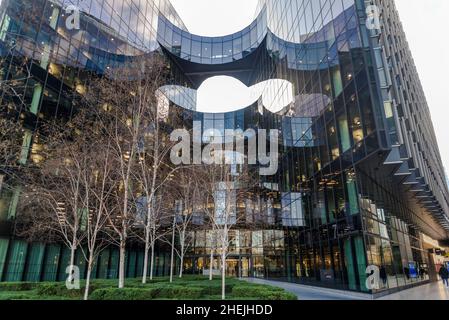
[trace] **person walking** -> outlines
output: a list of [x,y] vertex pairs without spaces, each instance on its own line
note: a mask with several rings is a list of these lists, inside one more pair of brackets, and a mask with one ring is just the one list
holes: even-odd
[[449,272],[445,265],[444,265],[440,268],[439,273],[439,274],[443,281],[443,284],[445,284],[447,288],[448,286],[449,288]]
[[380,271],[380,277],[384,285],[388,284],[387,283],[387,275],[386,268],[383,266],[381,266]]

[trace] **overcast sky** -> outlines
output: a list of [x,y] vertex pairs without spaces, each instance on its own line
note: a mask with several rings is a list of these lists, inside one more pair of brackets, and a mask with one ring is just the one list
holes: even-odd
[[[449,45],[448,27],[449,13],[449,0],[396,0],[397,5],[427,98],[431,112],[445,167],[449,170],[449,100],[447,96],[449,92]],[[173,4],[191,33],[207,36],[217,36],[229,34],[240,30],[250,24],[255,15],[257,0],[170,0]],[[222,111],[227,105],[238,104],[239,99],[245,100],[246,91],[236,81],[221,79],[206,82],[199,94],[200,108],[209,110]],[[234,92],[233,98],[227,103],[226,97],[228,92]],[[219,101],[219,104],[211,105],[212,101]]]
[[448,172],[449,168],[449,101],[448,97],[449,91],[448,85],[449,69],[449,28],[448,24],[449,16],[449,0],[396,0],[396,3],[418,71],[427,99],[432,116],[434,125],[445,167]]

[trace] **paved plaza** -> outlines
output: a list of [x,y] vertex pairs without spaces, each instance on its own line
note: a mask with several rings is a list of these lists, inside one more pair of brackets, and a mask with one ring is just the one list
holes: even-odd
[[[365,294],[329,289],[302,285],[291,283],[272,281],[253,278],[246,280],[251,282],[270,285],[282,288],[297,295],[299,300],[371,300],[371,296]],[[436,283],[432,283],[409,289],[380,298],[377,300],[449,300],[449,288],[444,287],[441,281]]]

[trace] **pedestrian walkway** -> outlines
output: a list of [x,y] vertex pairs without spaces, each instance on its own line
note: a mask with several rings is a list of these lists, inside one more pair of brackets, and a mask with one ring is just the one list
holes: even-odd
[[[274,281],[252,278],[250,278],[245,280],[247,281],[260,284],[264,284],[282,288],[296,295],[299,300],[372,300],[372,296],[367,294],[323,288],[308,286],[292,283]],[[440,282],[427,284],[402,291],[379,298],[378,300],[449,300],[449,288],[444,287],[441,281]]]
[[449,300],[449,289],[445,287],[441,281],[440,281],[402,291],[380,298],[379,300]]
[[285,289],[287,291],[297,295],[298,299],[303,301],[308,300],[371,300],[370,295],[358,293],[336,290],[309,286],[292,283],[273,281],[255,278],[248,278],[247,281],[260,284],[264,284],[273,286]]

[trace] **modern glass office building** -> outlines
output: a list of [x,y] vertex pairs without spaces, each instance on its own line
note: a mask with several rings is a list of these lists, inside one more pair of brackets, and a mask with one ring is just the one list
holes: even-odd
[[[101,76],[105,71],[137,56],[153,53],[164,55],[174,75],[164,89],[172,109],[185,108],[186,121],[201,121],[203,131],[214,129],[224,133],[225,129],[277,129],[281,132],[279,170],[274,176],[260,176],[264,189],[237,206],[247,225],[231,232],[232,244],[226,272],[230,275],[245,277],[261,277],[366,292],[366,266],[375,265],[381,269],[381,291],[400,289],[435,278],[435,265],[430,249],[436,249],[434,240],[443,242],[449,239],[449,193],[428,107],[393,1],[333,0],[261,0],[255,21],[239,32],[224,37],[206,37],[190,34],[168,0],[86,0],[80,1],[20,0],[3,0],[0,9],[1,80],[11,80],[24,97],[22,102],[2,91],[1,116],[15,117],[24,130],[20,164],[40,162],[39,122],[48,117],[70,117],[74,112],[71,98],[84,92],[86,75],[92,72]],[[65,279],[64,267],[68,252],[61,246],[36,243],[28,244],[14,236],[13,223],[20,198],[20,188],[0,192],[0,281]],[[258,100],[236,112],[211,114],[195,112],[196,91],[205,79],[219,75],[232,76],[258,91]],[[188,272],[201,273],[211,263],[218,264],[218,256],[211,262],[208,230],[195,231],[193,245],[185,262]],[[117,251],[111,248],[100,256],[95,273],[96,277],[115,277],[117,273]],[[142,253],[135,247],[129,252],[126,274],[131,277],[141,274]],[[66,26],[71,4],[80,8],[80,26],[72,30]],[[168,253],[161,245],[156,266],[158,275],[168,273]],[[367,15],[367,7],[377,5],[381,25],[375,27]],[[252,226],[261,220],[265,226],[258,231]]]

